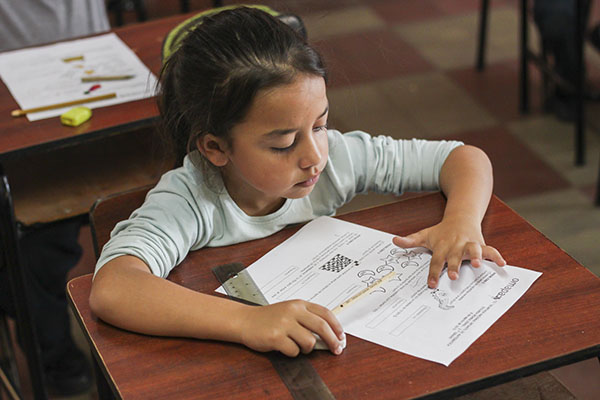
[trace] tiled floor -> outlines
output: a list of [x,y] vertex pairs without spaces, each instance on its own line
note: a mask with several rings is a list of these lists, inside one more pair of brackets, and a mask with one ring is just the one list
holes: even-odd
[[[476,72],[474,67],[479,0],[339,0],[333,1],[311,0],[282,1],[270,0],[265,2],[279,10],[297,13],[304,18],[311,39],[324,54],[331,71],[329,95],[331,106],[331,125],[341,130],[360,129],[376,134],[387,134],[399,138],[454,138],[482,147],[494,163],[495,194],[576,259],[596,274],[600,276],[600,207],[594,207],[592,202],[600,159],[600,104],[588,104],[587,164],[581,168],[573,165],[573,127],[541,111],[537,70],[532,69],[532,109],[530,115],[519,115],[517,106],[518,84],[517,48],[518,14],[515,1],[499,0],[492,2],[487,51],[487,66],[483,72]],[[554,375],[579,399],[600,399],[600,367],[597,358],[553,371]],[[178,2],[147,1],[151,19],[177,12]],[[600,88],[600,56],[592,49],[587,49],[589,76],[593,84]],[[87,253],[75,273],[92,271],[93,258],[88,231],[84,231],[81,239]],[[389,201],[389,196],[364,196],[343,209],[348,210]],[[193,9],[202,9],[211,2],[192,1]],[[532,394],[522,393],[523,398],[539,398]],[[508,260],[513,264],[519,265],[519,260]],[[95,396],[85,394],[80,400]]]

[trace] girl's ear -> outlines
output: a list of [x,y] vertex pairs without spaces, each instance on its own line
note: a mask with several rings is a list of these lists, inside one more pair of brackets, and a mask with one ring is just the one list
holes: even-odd
[[217,167],[222,167],[226,165],[229,159],[228,156],[228,147],[225,140],[209,133],[207,133],[199,137],[196,141],[197,148],[204,157]]

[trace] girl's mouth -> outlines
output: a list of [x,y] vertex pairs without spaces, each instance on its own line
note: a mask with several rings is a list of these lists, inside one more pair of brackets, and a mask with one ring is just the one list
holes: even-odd
[[318,181],[320,174],[320,173],[312,177],[305,181],[298,183],[297,186],[305,187],[309,187],[313,185]]

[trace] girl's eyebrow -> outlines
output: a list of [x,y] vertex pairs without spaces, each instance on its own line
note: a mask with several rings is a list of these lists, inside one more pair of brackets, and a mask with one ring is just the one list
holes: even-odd
[[[299,130],[299,128],[291,128],[289,129],[276,129],[267,133],[266,132],[263,136],[265,137],[269,137],[286,135],[292,133],[293,133]],[[321,118],[328,113],[329,109],[329,105],[327,105],[325,109],[317,118],[317,120]]]

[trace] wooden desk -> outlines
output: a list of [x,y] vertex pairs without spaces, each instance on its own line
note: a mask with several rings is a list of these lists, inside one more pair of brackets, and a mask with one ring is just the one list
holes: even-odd
[[[152,126],[159,116],[154,97],[93,110],[93,117],[87,122],[76,128],[63,126],[58,117],[30,122],[25,117],[13,118],[9,112],[19,108],[3,81],[0,81],[0,161],[4,166],[12,188],[17,218],[26,224],[52,221],[86,213],[96,199],[118,191],[155,182],[163,171],[173,166],[168,162],[150,162],[154,157],[148,157],[148,147],[159,147],[154,144],[137,145],[136,140],[127,142],[128,153],[116,161],[106,157],[114,153],[123,153],[123,143],[128,140],[122,138],[111,144],[116,135],[136,131],[139,136],[147,138],[153,134]],[[113,31],[131,48],[151,71],[158,76],[161,66],[161,46],[166,33],[191,14],[185,14],[120,28]],[[127,165],[123,163],[128,157],[135,160]]]
[[[544,272],[527,293],[460,357],[447,367],[403,354],[350,336],[344,353],[337,357],[327,352],[315,351],[307,357],[337,399],[397,399],[423,397],[446,397],[470,392],[549,369],[597,356],[600,350],[600,280],[552,243],[498,199],[494,197],[484,220],[483,231],[489,244],[500,249],[508,263]],[[92,275],[86,275],[68,282],[68,294],[76,315],[115,393],[126,399],[173,398],[281,399],[291,397],[265,355],[236,344],[188,339],[151,337],[123,331],[102,322],[91,314],[88,302]],[[168,278],[174,282],[201,292],[213,294],[218,283],[210,267],[235,261],[248,265],[299,229],[289,228],[267,238],[221,248],[206,248],[192,253]],[[399,234],[407,234],[440,221],[445,200],[437,193],[340,216],[345,220]]]
[[[94,116],[87,122],[76,128],[63,126],[57,117],[31,122],[24,117],[14,118],[9,115],[11,111],[19,108],[4,82],[0,80],[0,161],[34,153],[63,147],[150,125],[156,120],[158,113],[154,97],[92,110]],[[161,66],[161,45],[166,34],[179,23],[193,14],[185,14],[144,23],[131,25],[113,30],[136,54],[145,65],[158,77]]]

